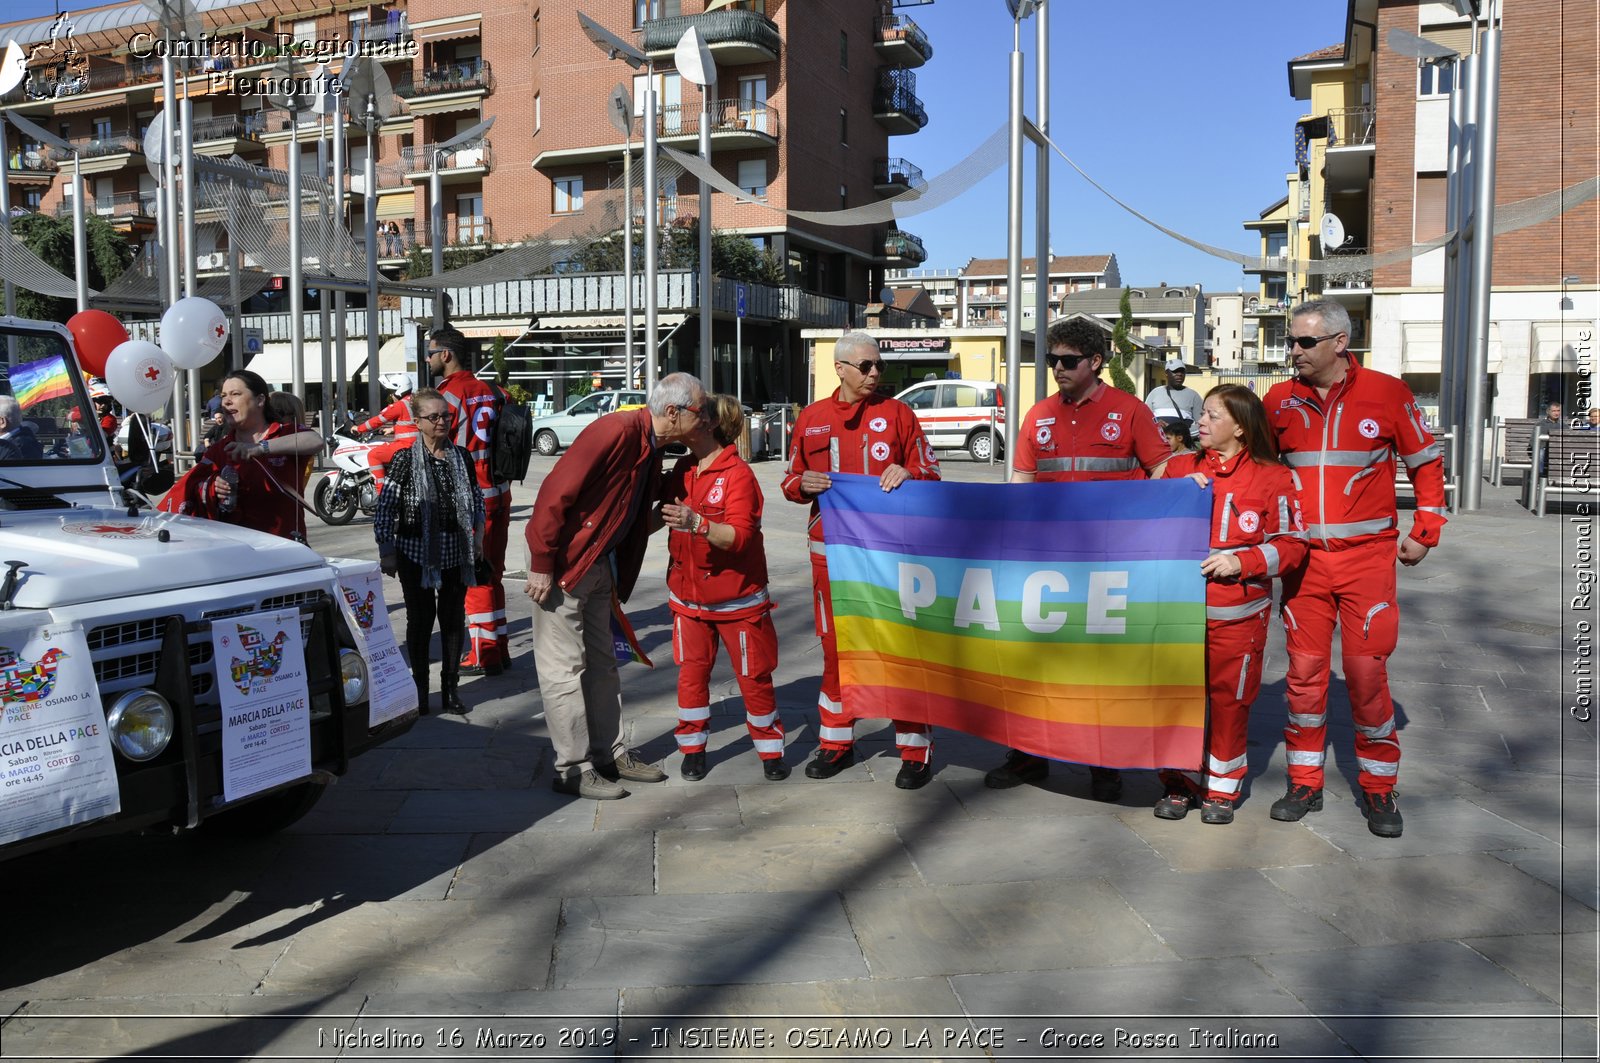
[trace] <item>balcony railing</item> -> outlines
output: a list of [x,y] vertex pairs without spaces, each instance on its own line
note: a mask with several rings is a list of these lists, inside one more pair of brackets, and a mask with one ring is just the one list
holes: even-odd
[[[156,201],[153,195],[135,192],[123,192],[110,195],[100,195],[93,198],[92,211],[100,216],[113,218],[154,217],[156,212]],[[69,197],[56,205],[55,211],[56,217],[70,217],[73,212],[73,199]]]
[[86,159],[118,154],[143,154],[142,142],[137,138],[124,132],[116,132],[100,137],[75,139],[71,141],[80,158]]
[[1328,252],[1326,260],[1329,264],[1324,275],[1325,281],[1324,290],[1335,289],[1371,289],[1373,281],[1373,271],[1370,267],[1362,269],[1358,268],[1344,269],[1338,268],[1338,259],[1351,256],[1364,256],[1368,253],[1366,247],[1356,247],[1347,246]]
[[904,43],[920,54],[923,62],[932,58],[933,48],[926,35],[914,21],[903,15],[891,14],[885,16],[881,16],[875,20],[876,41],[885,45]]
[[[740,99],[712,100],[712,134],[749,132],[777,138],[779,133],[779,113],[773,105]],[[664,106],[657,117],[657,135],[661,137],[698,136],[701,118],[701,106],[694,104]],[[638,117],[635,123],[635,136],[643,138],[643,117]]]
[[[439,160],[440,171],[478,167],[493,168],[493,158],[489,140],[484,140],[472,148],[458,148],[445,152]],[[404,172],[414,174],[431,172],[436,145],[430,143],[418,146],[400,148],[400,156]]]
[[917,236],[899,229],[891,228],[884,233],[883,254],[890,258],[912,261],[919,263],[926,260],[927,255],[923,243]]
[[266,127],[266,120],[263,114],[258,113],[249,115],[215,118],[195,123],[193,139],[197,142],[231,139],[259,140]]
[[403,98],[412,99],[441,94],[476,90],[493,91],[492,68],[486,59],[474,59],[435,64],[419,76],[412,73],[395,80],[394,91]]
[[1328,148],[1374,145],[1376,133],[1376,107],[1362,107],[1327,111],[1328,127],[1327,144]]
[[697,28],[708,45],[717,51],[719,45],[748,45],[752,51],[765,53],[745,61],[771,60],[777,57],[781,48],[781,34],[774,22],[759,12],[736,9],[667,17],[649,20],[643,26],[643,48],[648,53],[670,53],[690,26]]
[[873,100],[873,114],[879,118],[900,115],[919,130],[928,123],[928,115],[922,102],[915,94],[915,76],[913,71],[881,67]]
[[7,161],[7,169],[12,173],[48,175],[58,171],[58,163],[45,149],[35,146],[31,146],[21,149],[14,149]]
[[881,190],[886,190],[890,195],[911,191],[922,192],[927,186],[921,169],[902,158],[885,158],[876,161],[875,185]]

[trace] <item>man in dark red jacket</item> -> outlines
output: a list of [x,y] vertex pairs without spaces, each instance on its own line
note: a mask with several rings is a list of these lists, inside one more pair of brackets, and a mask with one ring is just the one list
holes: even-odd
[[584,429],[542,483],[526,531],[529,560],[526,592],[536,605],[533,615],[534,652],[546,718],[556,756],[554,790],[600,801],[628,796],[620,781],[664,782],[666,774],[622,745],[620,687],[610,625],[613,595],[625,601],[635,585],[651,529],[651,506],[658,497],[661,474],[660,446],[687,436],[699,422],[705,393],[696,377],[680,373],[662,378],[643,409],[620,411],[600,418]]

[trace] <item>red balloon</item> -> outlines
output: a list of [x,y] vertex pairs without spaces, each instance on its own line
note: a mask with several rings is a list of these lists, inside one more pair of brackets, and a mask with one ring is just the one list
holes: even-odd
[[125,328],[117,318],[106,312],[98,310],[87,310],[74,314],[66,323],[68,329],[74,337],[80,365],[83,370],[94,376],[104,376],[107,358],[113,349],[130,338]]

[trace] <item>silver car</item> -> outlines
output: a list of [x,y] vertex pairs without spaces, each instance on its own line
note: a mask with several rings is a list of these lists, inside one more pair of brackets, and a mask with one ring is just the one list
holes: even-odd
[[625,406],[645,404],[645,392],[636,390],[609,390],[596,392],[578,399],[561,412],[534,419],[531,424],[535,449],[542,455],[553,455],[573,442],[582,429],[599,417]]

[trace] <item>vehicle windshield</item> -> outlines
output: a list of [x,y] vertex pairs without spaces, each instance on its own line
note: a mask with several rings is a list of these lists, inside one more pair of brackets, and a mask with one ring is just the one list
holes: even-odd
[[0,466],[75,464],[99,464],[108,445],[106,432],[115,433],[117,426],[108,401],[103,415],[89,399],[86,386],[67,341],[55,332],[8,330],[3,333],[5,379],[0,382]]

